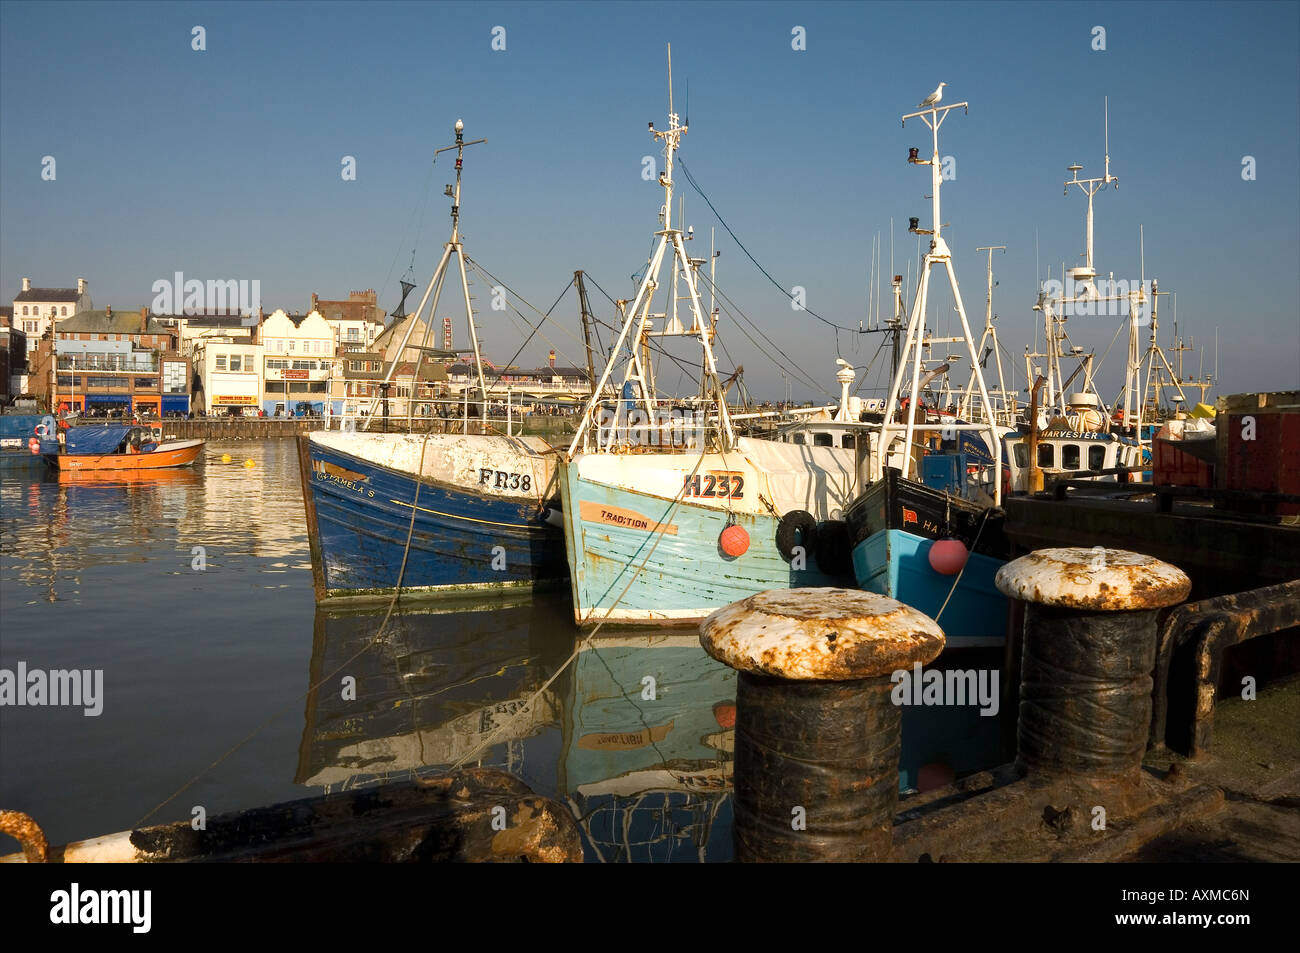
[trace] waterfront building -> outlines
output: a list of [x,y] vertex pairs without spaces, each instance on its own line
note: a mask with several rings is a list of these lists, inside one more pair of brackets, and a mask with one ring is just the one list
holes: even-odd
[[330,394],[336,354],[335,330],[318,311],[313,311],[305,315],[293,314],[278,309],[263,320],[259,332],[264,358],[262,406],[268,416],[297,416],[307,413],[324,416]]
[[206,340],[229,340],[250,342],[255,339],[256,331],[262,320],[260,309],[256,322],[249,321],[236,310],[198,312],[193,314],[156,315],[160,323],[174,328],[178,331],[180,352],[187,356],[191,355],[197,343]]
[[233,333],[218,336],[212,329],[192,341],[192,359],[195,371],[194,401],[197,409],[208,415],[255,415],[260,411],[263,388],[263,347],[257,339],[254,327],[252,336]]
[[366,348],[373,344],[377,336],[384,331],[385,312],[378,308],[376,292],[372,289],[364,291],[351,291],[347,300],[332,300],[320,299],[317,294],[312,293],[309,311],[321,314],[335,331],[336,343],[339,347],[349,346]]
[[108,309],[85,311],[54,323],[51,335],[39,341],[31,361],[29,385],[32,394],[46,406],[58,411],[74,410],[86,414],[148,414],[189,413],[190,363],[178,350],[176,331],[151,317],[147,307],[134,312]]
[[22,278],[22,290],[13,300],[13,312],[14,326],[25,333],[32,340],[40,338],[51,325],[93,308],[86,279],[78,278],[76,288],[45,288],[33,287],[30,278]]

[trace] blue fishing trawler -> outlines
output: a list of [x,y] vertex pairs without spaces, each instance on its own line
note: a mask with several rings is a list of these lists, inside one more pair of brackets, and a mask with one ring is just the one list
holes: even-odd
[[[394,591],[429,596],[472,590],[512,589],[565,580],[567,573],[563,539],[558,523],[554,450],[542,439],[492,431],[487,416],[490,395],[485,380],[466,276],[466,259],[459,231],[464,148],[486,140],[464,141],[462,121],[456,121],[456,143],[434,152],[456,151],[451,234],[417,309],[406,320],[405,334],[389,355],[389,369],[378,390],[385,395],[402,360],[424,361],[427,354],[455,355],[413,343],[411,337],[428,305],[425,344],[444,279],[454,258],[459,273],[478,386],[477,421],[470,421],[467,391],[465,418],[458,422],[463,433],[370,433],[357,430],[353,418],[344,432],[314,433],[299,440],[299,458],[317,600],[392,596]],[[362,420],[363,428],[375,419],[379,400],[375,397]],[[410,399],[406,400],[408,421],[412,420]]]
[[852,563],[859,587],[893,598],[939,620],[950,647],[967,647],[1002,644],[1008,603],[993,583],[997,570],[1009,559],[1009,545],[1004,530],[1005,515],[988,501],[977,503],[968,498],[973,488],[966,470],[967,454],[935,454],[923,458],[925,481],[906,480],[898,469],[886,468],[883,478],[870,485],[844,512],[852,543]]
[[555,463],[549,445],[537,438],[495,436],[338,433],[320,432],[299,438],[300,465],[317,600],[389,596],[399,585],[404,593],[431,595],[474,589],[504,589],[562,582],[567,574],[562,532],[547,512],[555,507]]

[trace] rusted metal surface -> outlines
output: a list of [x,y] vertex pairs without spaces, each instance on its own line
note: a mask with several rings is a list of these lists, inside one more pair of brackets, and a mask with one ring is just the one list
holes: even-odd
[[778,679],[741,672],[738,680],[734,781],[734,841],[737,862],[854,862],[886,859],[890,848],[893,816],[898,796],[901,709],[890,702],[890,681],[881,678],[858,682],[816,683]]
[[209,818],[204,830],[196,830],[186,821],[115,834],[50,851],[49,860],[57,862],[306,862],[581,862],[583,855],[579,830],[570,812],[557,802],[535,795],[523,782],[503,772],[478,768],[431,780],[384,785]]
[[1169,615],[1161,628],[1155,669],[1153,695],[1155,706],[1148,742],[1154,749],[1164,746],[1169,727],[1171,661],[1181,648],[1193,652],[1194,703],[1191,710],[1181,715],[1185,753],[1194,758],[1203,754],[1210,744],[1223,653],[1228,647],[1255,638],[1300,626],[1300,583],[1300,579],[1292,582],[1205,600],[1180,606]]
[[1156,653],[1156,611],[1094,612],[1031,604],[1026,606],[1018,730],[1018,760],[1034,775],[1134,780],[1140,772],[1151,720],[1152,672]]
[[1069,846],[1050,855],[1048,861],[1070,863],[1089,862],[1094,863],[1122,861],[1146,844],[1176,829],[1190,820],[1201,818],[1219,811],[1224,806],[1224,791],[1209,785],[1199,785],[1184,791],[1174,793],[1165,800],[1158,801],[1131,821],[1116,828],[1109,837],[1091,838],[1081,844]]
[[46,839],[40,827],[30,816],[18,811],[5,810],[0,812],[0,832],[14,838],[23,847],[23,855],[28,863],[42,863],[46,861],[48,848]]
[[1149,556],[1124,550],[1096,548],[1063,548],[1039,550],[1008,563],[998,571],[995,581],[1000,591],[1009,597],[1045,606],[1092,611],[1126,611],[1161,608],[1183,601],[1190,591],[1191,581],[1180,569]]
[[944,648],[943,630],[929,617],[888,597],[858,590],[805,588],[764,591],[715,611],[700,624],[700,641],[708,655],[739,671],[795,680],[832,681],[871,678],[932,661]]

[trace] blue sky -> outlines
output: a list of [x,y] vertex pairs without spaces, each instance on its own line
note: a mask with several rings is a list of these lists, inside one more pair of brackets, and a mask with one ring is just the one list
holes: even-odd
[[[1179,332],[1207,346],[1207,371],[1219,327],[1221,393],[1300,387],[1300,6],[1294,3],[952,4],[833,3],[389,4],[24,4],[0,4],[0,299],[13,299],[25,275],[42,287],[89,278],[96,307],[138,308],[153,301],[152,282],[172,276],[260,279],[264,307],[305,310],[312,291],[331,298],[373,286],[391,311],[414,247],[416,281],[427,282],[447,234],[451,159],[428,164],[462,117],[468,138],[490,139],[467,153],[463,222],[468,254],[544,311],[580,267],[612,295],[629,297],[650,245],[662,193],[641,177],[641,157],[656,153],[645,123],[666,124],[665,45],[671,41],[679,109],[692,123],[680,156],[735,233],[784,287],[805,286],[809,308],[847,327],[866,317],[872,238],[881,233],[887,273],[892,216],[896,272],[917,250],[906,217],[928,218],[929,171],[904,162],[910,145],[928,152],[928,130],[898,120],[942,80],[947,99],[972,104],[945,124],[939,147],[956,160],[956,178],[943,186],[945,231],[971,321],[982,321],[985,259],[975,246],[1007,244],[996,260],[998,329],[1023,385],[1023,350],[1035,331],[1036,278],[1080,262],[1085,197],[1061,192],[1071,162],[1101,174],[1103,96],[1110,96],[1111,168],[1121,185],[1097,196],[1097,270],[1137,279],[1139,225],[1145,228],[1145,274],[1178,295]],[[836,335],[787,303],[719,228],[719,285],[794,363],[831,390]],[[784,377],[723,315],[724,369],[742,362],[751,392],[780,398]],[[489,356],[504,361],[522,340],[518,325],[487,309],[478,317]],[[547,335],[574,362],[582,361],[571,291]],[[714,216],[679,174],[677,187],[703,256]],[[1077,343],[1105,350],[1117,319],[1075,318],[1069,327]],[[878,337],[839,334],[839,352],[861,366],[873,359]],[[1101,367],[1104,390],[1122,379],[1122,338]],[[1171,344],[1172,298],[1161,299],[1161,343]],[[537,338],[520,360],[543,362],[549,344]],[[342,156],[357,157],[356,181],[340,177]],[[205,27],[206,51],[191,49],[192,26]],[[593,287],[592,306],[608,320],[613,309]],[[1092,50],[1093,26],[1106,28],[1106,51]],[[40,178],[45,155],[56,157],[57,179]],[[793,27],[806,28],[806,50],[791,49]],[[1242,180],[1243,156],[1255,157],[1256,180]],[[506,50],[492,50],[493,27],[505,27]],[[950,308],[941,301],[933,324],[943,333]],[[821,396],[795,383],[796,398]]]

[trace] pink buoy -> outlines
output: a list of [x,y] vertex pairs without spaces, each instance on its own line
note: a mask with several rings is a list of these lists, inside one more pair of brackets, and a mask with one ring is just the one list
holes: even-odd
[[961,571],[968,557],[968,552],[965,545],[959,539],[942,539],[934,542],[930,548],[928,558],[932,569],[941,574],[948,575],[954,575]]
[[730,557],[738,557],[744,554],[749,548],[749,535],[742,527],[733,524],[726,527],[720,535],[719,544],[724,554]]

